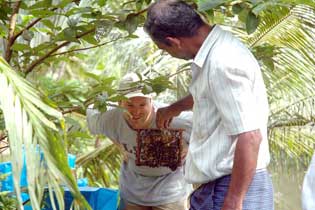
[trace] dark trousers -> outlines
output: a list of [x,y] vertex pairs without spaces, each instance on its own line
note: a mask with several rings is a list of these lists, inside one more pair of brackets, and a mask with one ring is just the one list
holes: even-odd
[[[193,192],[190,198],[190,210],[221,210],[224,200],[226,193],[227,193],[231,177],[229,174],[216,180],[202,185],[197,189]],[[243,205],[243,210],[274,210],[273,194],[273,190],[272,183],[269,173],[265,170],[261,170],[256,172],[250,185],[244,200]]]

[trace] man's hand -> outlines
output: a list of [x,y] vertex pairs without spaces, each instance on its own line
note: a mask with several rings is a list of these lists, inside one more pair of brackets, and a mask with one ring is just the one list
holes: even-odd
[[234,198],[230,196],[227,196],[225,199],[224,203],[222,207],[222,210],[242,210],[242,200],[244,199],[240,198]]
[[156,123],[158,128],[168,128],[173,118],[174,117],[179,115],[182,111],[186,111],[192,109],[193,105],[193,99],[191,95],[189,95],[185,97],[169,106],[162,108],[158,109],[156,113]]
[[159,108],[156,113],[156,124],[158,128],[167,128],[169,127],[171,122],[173,118],[174,117],[179,115],[179,113],[172,110],[171,106],[166,106],[168,107]]

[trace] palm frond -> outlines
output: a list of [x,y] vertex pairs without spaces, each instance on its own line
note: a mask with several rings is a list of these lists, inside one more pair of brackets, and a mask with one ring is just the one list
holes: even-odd
[[278,157],[283,157],[283,153],[297,162],[302,163],[306,163],[307,157],[313,153],[313,149],[315,145],[315,142],[313,126],[293,126],[291,123],[290,125],[272,129],[269,133],[270,144],[272,152]]
[[91,182],[96,184],[99,186],[113,187],[117,187],[118,183],[119,171],[122,159],[121,153],[119,148],[114,144],[107,140],[99,147],[79,157],[76,162],[79,167],[81,166],[83,169],[84,176],[88,177]]
[[[313,20],[314,20],[315,16],[314,9],[308,6],[302,5],[297,5],[292,8],[282,7],[273,7],[271,11],[267,10],[261,14],[261,20],[259,25],[257,29],[254,33],[247,37],[247,42],[251,48],[266,42],[271,43],[276,46],[287,46],[287,44],[292,44],[292,42],[287,42],[288,39],[295,40],[295,47],[296,46],[303,46],[303,42],[308,41],[309,40],[306,34],[303,34],[305,30],[303,30],[305,26],[310,30],[314,30],[313,28],[315,24]],[[305,39],[296,39],[299,37]],[[296,45],[297,42],[302,42],[297,45]],[[309,35],[314,37],[314,35],[309,34]]]
[[[68,165],[65,150],[56,126],[54,121],[59,121],[62,127],[63,122],[63,118],[61,113],[42,102],[39,93],[31,85],[31,84],[14,72],[1,56],[0,59],[0,103],[4,116],[5,122],[5,126],[8,131],[8,135],[10,144],[10,157],[13,168],[14,185],[19,203],[19,209],[23,208],[22,206],[20,186],[20,176],[23,165],[22,151],[25,151],[25,155],[27,171],[28,191],[33,209],[39,210],[45,186],[44,184],[48,183],[49,189],[54,191],[61,209],[64,205],[63,195],[60,184],[65,183],[72,192],[75,199],[80,199],[83,206],[88,206],[88,204],[80,193]],[[45,164],[41,163],[40,150],[44,153]],[[45,179],[40,175],[43,175],[45,170],[49,179]]]
[[[289,7],[284,5],[268,7],[260,13],[260,23],[257,29],[253,34],[249,35],[237,29],[233,31],[250,47],[262,66],[263,75],[267,90],[270,107],[270,111],[268,128],[271,135],[269,135],[272,146],[272,151],[274,154],[282,150],[286,155],[300,159],[299,150],[308,154],[314,147],[314,140],[312,134],[308,133],[306,127],[313,126],[314,116],[313,110],[314,104],[315,81],[313,76],[315,69],[315,47],[309,47],[314,45],[315,12],[314,7],[296,4]],[[295,139],[300,131],[304,138]]]

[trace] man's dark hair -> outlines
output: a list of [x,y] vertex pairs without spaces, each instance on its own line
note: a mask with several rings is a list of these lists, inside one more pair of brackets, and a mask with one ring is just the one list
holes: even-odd
[[191,37],[196,35],[197,31],[201,26],[205,24],[199,15],[194,9],[193,7],[182,1],[166,0],[159,0],[151,5],[148,10],[147,15],[146,21],[144,25],[144,29],[151,37],[155,41],[169,45],[169,43],[166,39],[166,37]]

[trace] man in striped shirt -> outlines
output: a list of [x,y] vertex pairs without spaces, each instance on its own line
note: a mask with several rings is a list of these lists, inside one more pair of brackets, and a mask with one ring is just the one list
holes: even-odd
[[205,23],[191,6],[181,1],[160,0],[150,6],[144,28],[159,48],[166,51],[174,57],[188,60],[193,59],[192,68],[192,81],[189,88],[191,94],[169,106],[157,110],[157,125],[162,128],[167,127],[173,118],[185,110],[193,109],[193,128],[185,168],[185,177],[188,182],[202,185],[192,193],[190,201],[190,210],[273,210],[273,190],[270,176],[266,169],[270,160],[267,136],[268,104],[266,91],[259,65],[257,61],[248,49],[237,39],[217,25],[211,26]]

